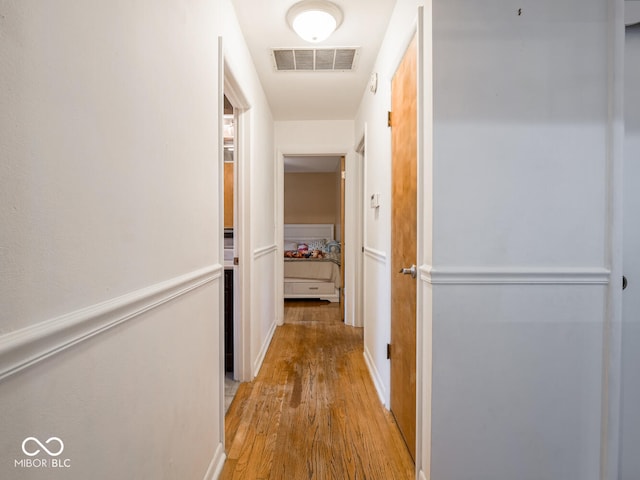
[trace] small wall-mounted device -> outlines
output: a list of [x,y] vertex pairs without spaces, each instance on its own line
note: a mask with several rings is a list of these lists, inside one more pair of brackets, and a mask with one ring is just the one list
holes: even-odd
[[377,90],[378,84],[378,74],[375,72],[373,72],[370,77],[369,82],[369,89],[371,93],[375,94]]
[[378,193],[372,193],[370,199],[370,207],[373,208],[379,208],[380,206],[380,194]]

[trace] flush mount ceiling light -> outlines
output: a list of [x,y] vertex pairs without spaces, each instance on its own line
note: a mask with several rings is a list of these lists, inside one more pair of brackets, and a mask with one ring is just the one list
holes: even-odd
[[321,42],[327,38],[339,27],[342,22],[343,16],[341,9],[335,4],[326,0],[304,0],[292,6],[287,13],[287,20],[292,29],[302,38],[307,41],[313,43]]

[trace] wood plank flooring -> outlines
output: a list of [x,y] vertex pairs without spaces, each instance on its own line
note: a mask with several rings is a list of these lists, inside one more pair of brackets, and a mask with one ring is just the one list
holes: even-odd
[[362,330],[346,326],[340,321],[338,305],[325,302],[294,301],[285,303],[285,325],[277,328],[260,373],[253,382],[241,384],[226,417],[226,446],[228,458],[219,479],[263,480],[338,479],[402,480],[414,478],[414,465],[391,415],[380,402],[364,363]]

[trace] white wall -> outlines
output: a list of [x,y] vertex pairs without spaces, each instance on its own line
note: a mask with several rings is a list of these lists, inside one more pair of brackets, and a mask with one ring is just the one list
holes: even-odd
[[637,86],[640,82],[640,29],[636,27],[627,29],[625,48],[625,123],[624,204],[624,251],[623,255],[624,273],[628,279],[628,287],[623,293],[622,372],[621,462],[620,480],[629,480],[640,478],[640,458],[637,454],[640,443],[640,380],[637,367],[640,363],[640,296],[639,292],[640,272],[640,232],[637,219],[640,208],[640,196],[638,192],[638,183],[640,179],[640,93]]
[[364,264],[363,287],[365,300],[363,305],[365,357],[382,401],[389,407],[390,364],[386,356],[386,346],[390,341],[390,255],[391,231],[390,227],[391,197],[391,134],[387,122],[387,113],[391,108],[391,80],[416,29],[417,10],[419,2],[412,0],[399,0],[396,4],[373,70],[378,74],[378,87],[375,95],[366,88],[355,121],[355,138],[362,138],[366,127],[364,198],[368,199],[374,193],[380,194],[380,207],[376,209],[369,208],[365,200]]
[[242,310],[243,322],[248,339],[248,358],[243,367],[240,377],[245,380],[251,380],[258,371],[276,325],[275,283],[272,279],[275,273],[276,262],[281,259],[276,257],[275,222],[275,176],[276,170],[273,122],[271,111],[258,77],[246,43],[242,35],[231,0],[224,0],[225,18],[223,26],[223,40],[225,61],[246,102],[245,127],[240,148],[245,150],[238,157],[238,162],[246,162],[239,167],[243,177],[238,194],[242,196],[246,205],[243,233],[245,237],[246,250],[240,252],[242,283],[240,288],[246,301]]
[[[0,147],[2,154],[0,200],[0,293],[0,425],[0,476],[7,478],[152,478],[201,478],[212,475],[223,459],[220,316],[220,244],[217,25],[220,13],[216,2],[125,1],[45,2],[3,2],[0,9]],[[62,438],[71,468],[44,472],[14,467],[14,459],[26,458],[20,445],[27,436]]]
[[285,155],[302,154],[320,154],[324,153],[341,155],[345,153],[349,153],[354,149],[353,140],[353,122],[349,120],[324,120],[320,121],[275,121],[275,140],[276,146]]
[[429,238],[423,248],[433,256],[422,265],[424,288],[431,289],[432,352],[430,453],[430,472],[433,478],[510,479],[599,479],[604,404],[605,328],[609,275],[609,171],[609,63],[608,3],[595,0],[536,1],[515,5],[507,0],[483,1],[433,1],[433,109],[433,135],[431,175],[433,184],[432,243]]

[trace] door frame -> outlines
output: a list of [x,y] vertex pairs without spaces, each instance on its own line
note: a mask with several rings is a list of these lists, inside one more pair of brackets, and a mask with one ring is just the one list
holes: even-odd
[[355,151],[359,144],[352,146],[349,153],[345,155],[345,207],[344,211],[345,219],[345,230],[342,234],[344,242],[346,239],[345,260],[345,324],[355,327],[364,327],[363,308],[363,278],[362,273],[364,240],[363,219],[365,215],[364,190],[363,186],[364,178],[363,172],[364,164],[362,157]]
[[[359,170],[353,167],[358,164],[354,148],[334,147],[330,146],[305,148],[276,145],[275,162],[275,237],[277,248],[276,258],[283,258],[284,206],[284,156],[311,156],[315,155],[345,157],[346,178],[345,185],[345,216],[347,225],[351,225],[354,213],[359,217],[360,213],[354,192],[355,188],[353,182],[357,180]],[[346,289],[345,300],[345,324],[352,326],[361,326],[354,312],[354,300],[351,290],[356,291],[355,283],[360,284],[362,279],[353,275],[357,271],[355,267],[356,256],[354,246],[362,234],[359,229],[356,219],[355,232],[351,226],[345,227],[345,232],[341,232],[342,242],[346,240],[345,263],[345,285]],[[283,262],[276,262],[275,271],[276,284],[275,288],[276,320],[276,325],[282,325],[284,321],[284,267]]]
[[603,479],[614,480],[618,478],[620,473],[622,373],[622,324],[623,320],[621,279],[623,274],[623,198],[624,180],[623,176],[625,135],[624,128],[624,92],[625,34],[625,2],[621,0],[610,0],[608,4],[609,14],[609,22],[608,53],[611,59],[608,73],[609,93],[609,127],[607,147],[607,154],[609,158],[608,219],[608,259],[611,271],[606,297],[606,313],[604,329],[604,344],[602,382],[603,380],[602,396],[603,400],[601,446],[601,475]]
[[[276,153],[275,170],[275,206],[275,229],[276,259],[284,259],[284,157],[286,154],[277,149]],[[284,325],[284,261],[276,261],[274,270],[276,282],[274,293],[276,297],[274,303],[276,307],[275,317],[277,326]]]
[[425,15],[425,6],[418,7],[415,31],[417,47],[417,194],[416,231],[417,235],[416,250],[416,263],[418,270],[416,297],[416,424],[415,465],[416,478],[426,478],[430,476],[431,450],[430,442],[431,430],[432,341],[432,317],[430,308],[425,308],[426,296],[431,297],[431,286],[422,274],[430,260],[425,253],[431,242],[431,229],[425,214],[430,212],[431,198],[429,198],[429,206],[425,205],[427,187],[431,190],[433,184],[427,185],[425,171],[432,163],[433,116],[432,103],[432,89],[426,91],[425,84],[433,85],[432,62],[426,62],[425,41],[433,35],[431,31],[432,23],[431,2],[427,2],[428,19]]
[[234,194],[234,255],[240,259],[239,263],[234,269],[234,379],[241,381],[252,381],[250,342],[251,325],[250,320],[250,261],[251,257],[250,244],[250,236],[249,187],[249,170],[248,166],[250,147],[250,110],[251,106],[225,57],[223,65],[223,91],[234,108],[234,113],[236,121],[235,129]]
[[365,122],[363,133],[356,147],[357,159],[357,163],[355,168],[358,177],[357,182],[357,188],[355,204],[355,211],[357,212],[356,233],[356,256],[354,265],[355,271],[355,295],[353,300],[354,306],[354,324],[358,327],[365,327],[363,310],[364,311],[364,257],[366,222],[366,205],[365,190],[366,168],[367,140],[367,125]]

